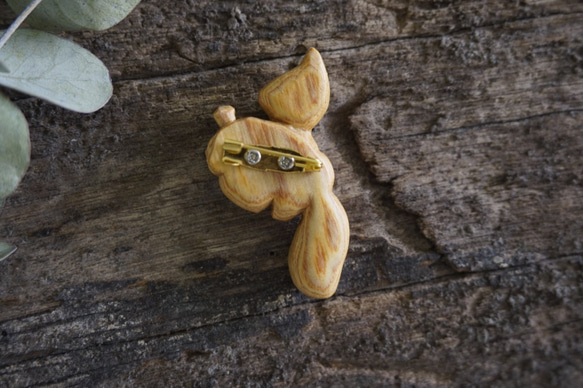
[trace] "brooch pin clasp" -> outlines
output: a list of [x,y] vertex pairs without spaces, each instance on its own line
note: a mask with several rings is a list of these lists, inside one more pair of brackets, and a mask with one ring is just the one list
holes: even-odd
[[242,166],[266,171],[281,172],[317,172],[321,170],[322,164],[320,160],[310,157],[303,156],[292,150],[274,147],[245,144],[239,141],[229,139],[225,139],[223,146],[223,154],[222,161],[227,164],[234,166]]

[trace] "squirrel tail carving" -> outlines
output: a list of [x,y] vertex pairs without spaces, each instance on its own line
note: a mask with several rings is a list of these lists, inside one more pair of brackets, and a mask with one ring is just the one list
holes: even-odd
[[327,298],[333,295],[336,290],[348,249],[350,235],[348,219],[345,210],[335,195],[331,191],[313,196],[309,207],[305,209],[301,222],[294,236],[290,249],[288,260],[289,267],[292,279],[297,288],[308,296],[315,298]]

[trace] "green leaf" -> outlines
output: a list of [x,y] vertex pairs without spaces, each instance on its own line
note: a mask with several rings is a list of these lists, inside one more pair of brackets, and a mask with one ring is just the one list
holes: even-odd
[[0,242],[0,261],[1,261],[7,258],[17,250],[17,248],[16,247],[3,242]]
[[0,64],[0,72],[9,72],[9,70],[1,61]]
[[[123,20],[136,6],[141,0],[44,0],[30,15],[26,21],[30,26],[44,30],[55,31],[102,30],[109,28]],[[16,13],[20,13],[30,2],[30,0],[7,0],[7,2]]]
[[30,145],[28,125],[24,116],[17,106],[10,101],[6,96],[0,94],[0,197],[0,205],[5,198],[15,190],[25,172],[28,167],[30,160]]
[[21,92],[44,99],[62,107],[75,111],[85,113],[93,112],[105,105],[111,96],[113,89],[108,70],[100,60],[88,51],[74,43],[47,33],[33,30],[19,29],[14,34],[0,51],[0,59],[10,71],[9,73],[0,73],[0,85],[15,89]]

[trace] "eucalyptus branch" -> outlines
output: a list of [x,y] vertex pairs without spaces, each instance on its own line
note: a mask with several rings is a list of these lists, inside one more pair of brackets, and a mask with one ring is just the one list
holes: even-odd
[[14,253],[17,249],[17,247],[8,244],[3,242],[0,242],[0,261],[1,261],[7,258]]
[[33,0],[18,16],[8,28],[0,39],[0,49],[5,45],[8,40],[34,9],[40,4],[42,0]]

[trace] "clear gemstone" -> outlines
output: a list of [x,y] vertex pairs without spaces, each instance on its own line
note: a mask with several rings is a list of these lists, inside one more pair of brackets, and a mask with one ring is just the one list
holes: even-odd
[[295,159],[292,157],[284,156],[280,156],[278,159],[278,163],[279,167],[283,170],[290,170],[294,167],[295,163]]
[[250,149],[245,152],[244,157],[246,161],[249,165],[253,166],[257,164],[261,161],[261,154],[258,150]]

